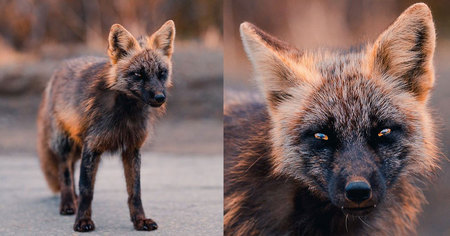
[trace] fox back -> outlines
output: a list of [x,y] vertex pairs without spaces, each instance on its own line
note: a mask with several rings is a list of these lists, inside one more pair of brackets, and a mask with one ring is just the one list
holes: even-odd
[[251,99],[246,103],[238,102],[239,96],[225,107],[225,235],[281,234],[305,235],[352,234],[372,234],[403,235],[414,232],[418,214],[425,199],[417,183],[433,174],[438,160],[433,120],[427,105],[430,91],[434,83],[434,70],[432,61],[435,47],[435,31],[430,9],[424,4],[415,4],[406,10],[373,44],[369,44],[357,51],[340,52],[320,51],[300,51],[278,40],[249,23],[241,24],[241,35],[245,49],[254,68],[258,84],[265,100]]

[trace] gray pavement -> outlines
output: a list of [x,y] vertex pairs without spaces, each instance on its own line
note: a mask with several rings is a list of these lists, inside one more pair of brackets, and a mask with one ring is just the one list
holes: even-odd
[[[148,232],[138,232],[134,230],[129,218],[126,189],[122,166],[117,156],[104,155],[97,176],[97,181],[95,187],[93,205],[93,219],[96,225],[96,230],[88,235],[222,235],[223,213],[223,159],[219,156],[186,156],[150,153],[144,153],[142,157],[142,167],[141,176],[143,205],[147,216],[155,220],[159,226],[159,230]],[[59,195],[52,194],[46,184],[36,156],[12,155],[2,155],[0,159],[0,235],[81,235],[72,230],[75,216],[59,216]]]

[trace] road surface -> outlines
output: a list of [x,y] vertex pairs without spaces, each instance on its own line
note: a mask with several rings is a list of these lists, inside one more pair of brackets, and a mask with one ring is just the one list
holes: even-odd
[[[129,218],[126,189],[122,165],[117,155],[113,156],[104,155],[97,176],[97,181],[95,187],[93,205],[93,219],[96,225],[96,230],[89,235],[222,235],[223,213],[223,159],[219,156],[186,156],[150,153],[144,153],[142,157],[142,167],[141,176],[143,205],[147,216],[155,220],[158,224],[158,230],[149,232],[138,232],[134,230]],[[74,216],[59,216],[59,195],[52,194],[46,184],[36,156],[16,155],[9,156],[3,155],[0,159],[0,235],[81,235],[73,231]],[[76,170],[76,180],[79,174]]]

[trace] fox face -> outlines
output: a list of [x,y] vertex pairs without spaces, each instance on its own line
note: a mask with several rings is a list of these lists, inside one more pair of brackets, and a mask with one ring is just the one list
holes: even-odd
[[108,52],[112,65],[110,76],[108,83],[110,88],[123,92],[129,96],[137,99],[153,107],[158,107],[165,103],[166,97],[166,88],[171,86],[171,57],[173,49],[175,30],[173,21],[168,21],[157,31],[152,36],[143,37],[138,41],[124,28],[120,25],[116,24],[112,26],[110,31]]
[[342,209],[344,213],[359,216],[368,214],[375,209],[386,208],[395,204],[402,187],[399,180],[409,180],[426,176],[436,167],[436,148],[434,142],[433,123],[426,104],[434,81],[434,72],[432,61],[435,45],[435,31],[430,9],[424,4],[415,4],[409,8],[371,44],[356,52],[300,51],[273,37],[249,23],[243,23],[240,29],[244,47],[253,65],[259,87],[264,95],[272,125],[271,130],[273,172],[300,181],[321,199],[327,199],[336,207]]

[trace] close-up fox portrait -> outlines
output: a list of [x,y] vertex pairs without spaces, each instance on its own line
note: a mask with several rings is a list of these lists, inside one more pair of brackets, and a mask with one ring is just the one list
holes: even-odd
[[224,235],[409,235],[415,232],[422,206],[426,202],[420,184],[429,180],[437,170],[440,154],[437,147],[435,123],[428,107],[428,103],[435,80],[433,61],[436,41],[436,33],[431,12],[426,4],[418,3],[409,7],[373,42],[351,50],[299,50],[263,31],[251,23],[245,22],[240,25],[240,33],[245,51],[254,69],[257,84],[263,95],[263,99],[249,95],[232,94],[224,106],[224,152],[225,166]]
[[[95,225],[91,218],[91,208],[96,172],[103,152],[121,152],[128,194],[128,203],[131,220],[136,230],[155,230],[158,226],[152,219],[146,218],[141,200],[140,179],[140,150],[155,120],[165,112],[166,89],[171,86],[171,58],[174,47],[175,27],[173,21],[167,21],[160,29],[150,36],[142,37],[138,40],[119,24],[114,24],[110,29],[108,51],[109,59],[89,57],[70,60],[66,62],[54,73],[47,86],[39,110],[38,121],[38,150],[42,168],[49,186],[53,192],[61,192],[60,215],[77,214],[73,230],[82,232],[95,230]],[[79,196],[75,193],[74,180],[74,164],[81,158],[79,186]]]

